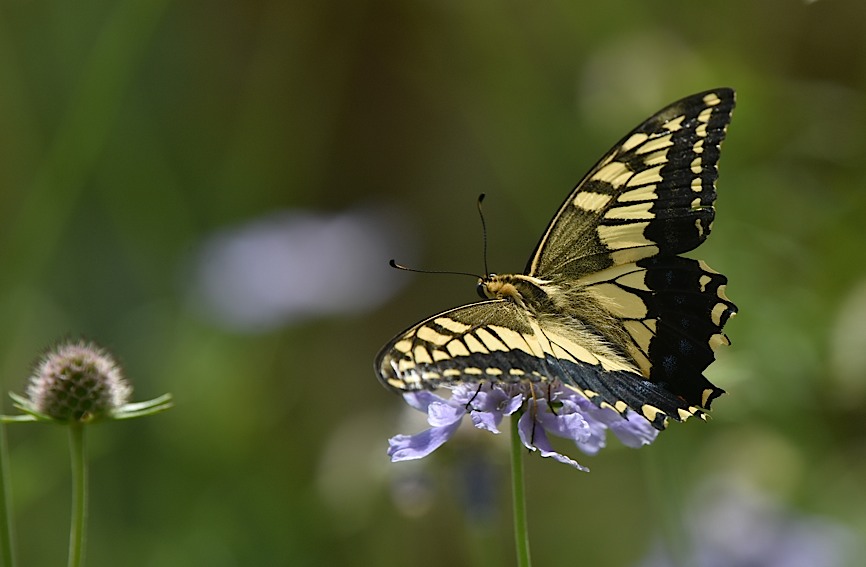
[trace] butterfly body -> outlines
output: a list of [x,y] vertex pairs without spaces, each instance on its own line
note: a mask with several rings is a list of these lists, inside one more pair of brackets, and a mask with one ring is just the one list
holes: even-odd
[[530,258],[523,274],[487,275],[479,281],[478,291],[486,300],[440,313],[412,326],[389,342],[376,357],[376,370],[384,385],[399,392],[468,383],[558,380],[603,407],[623,413],[631,407],[661,430],[669,418],[682,420],[694,415],[703,417],[713,399],[724,393],[702,375],[719,345],[730,344],[721,329],[737,309],[723,294],[727,279],[699,261],[678,256],[702,244],[712,228],[719,149],[735,101],[732,89],[716,89],[684,98],[659,111],[626,136],[594,166],[561,205]]

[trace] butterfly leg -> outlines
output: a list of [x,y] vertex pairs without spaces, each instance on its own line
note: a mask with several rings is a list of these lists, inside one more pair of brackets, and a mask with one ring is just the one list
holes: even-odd
[[475,392],[470,399],[466,402],[465,407],[467,411],[471,410],[475,409],[471,407],[472,402],[474,401],[480,392],[483,386],[483,382],[480,382]]

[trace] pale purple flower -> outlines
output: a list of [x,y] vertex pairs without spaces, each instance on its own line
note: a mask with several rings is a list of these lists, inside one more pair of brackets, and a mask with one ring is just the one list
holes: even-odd
[[648,421],[629,410],[625,417],[610,409],[600,408],[574,391],[556,382],[542,384],[503,384],[459,385],[451,389],[451,398],[445,398],[428,391],[405,393],[404,398],[410,406],[427,414],[427,422],[432,427],[414,435],[398,435],[390,439],[388,454],[393,462],[416,459],[427,456],[453,436],[467,413],[476,428],[498,434],[502,419],[523,410],[518,423],[518,430],[521,441],[528,449],[584,471],[589,470],[567,456],[554,450],[547,434],[572,440],[583,453],[594,455],[605,446],[606,433],[608,429],[628,447],[637,447],[651,443],[658,433]]
[[846,567],[863,564],[863,558],[866,548],[861,537],[849,526],[832,519],[804,514],[793,509],[739,476],[728,474],[704,482],[693,498],[694,504],[686,507],[684,540],[688,543],[685,556],[676,560],[661,542],[657,542],[650,554],[639,563],[639,567],[672,567],[683,564],[698,567]]

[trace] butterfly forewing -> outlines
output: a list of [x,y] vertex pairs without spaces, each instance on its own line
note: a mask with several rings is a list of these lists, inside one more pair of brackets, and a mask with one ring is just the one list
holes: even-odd
[[398,335],[381,350],[375,362],[380,381],[393,390],[406,391],[488,381],[501,383],[560,381],[600,405],[624,414],[630,407],[661,429],[669,417],[679,420],[702,413],[722,391],[701,375],[714,358],[714,349],[730,342],[721,330],[737,309],[725,296],[726,279],[702,262],[677,256],[700,245],[708,237],[714,216],[715,186],[719,148],[735,102],[732,89],[718,89],[693,95],[667,106],[627,135],[594,166],[563,203],[539,241],[523,275],[489,276],[484,281],[510,279],[510,296],[459,307],[428,318]]
[[527,266],[526,274],[542,277],[578,277],[615,265],[632,262],[660,254],[678,254],[695,248],[708,237],[714,215],[715,185],[720,145],[734,105],[734,92],[729,89],[718,89],[693,95],[670,105],[640,125],[618,143],[596,164],[566,199],[543,235]]

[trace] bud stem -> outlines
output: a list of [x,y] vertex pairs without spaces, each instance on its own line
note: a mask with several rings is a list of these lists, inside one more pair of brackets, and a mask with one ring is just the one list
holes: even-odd
[[7,483],[9,483],[8,451],[6,437],[5,424],[0,422],[0,553],[2,553],[2,563],[0,563],[3,567],[13,567],[16,565],[13,544],[11,512],[11,494]]
[[87,505],[87,465],[85,455],[84,428],[83,424],[74,422],[70,424],[69,432],[72,473],[72,507],[68,567],[81,567],[83,562],[86,533]]
[[515,538],[518,567],[530,567],[529,539],[527,526],[525,496],[523,454],[526,450],[519,437],[518,424],[523,411],[519,410],[511,416],[511,450],[513,507]]

